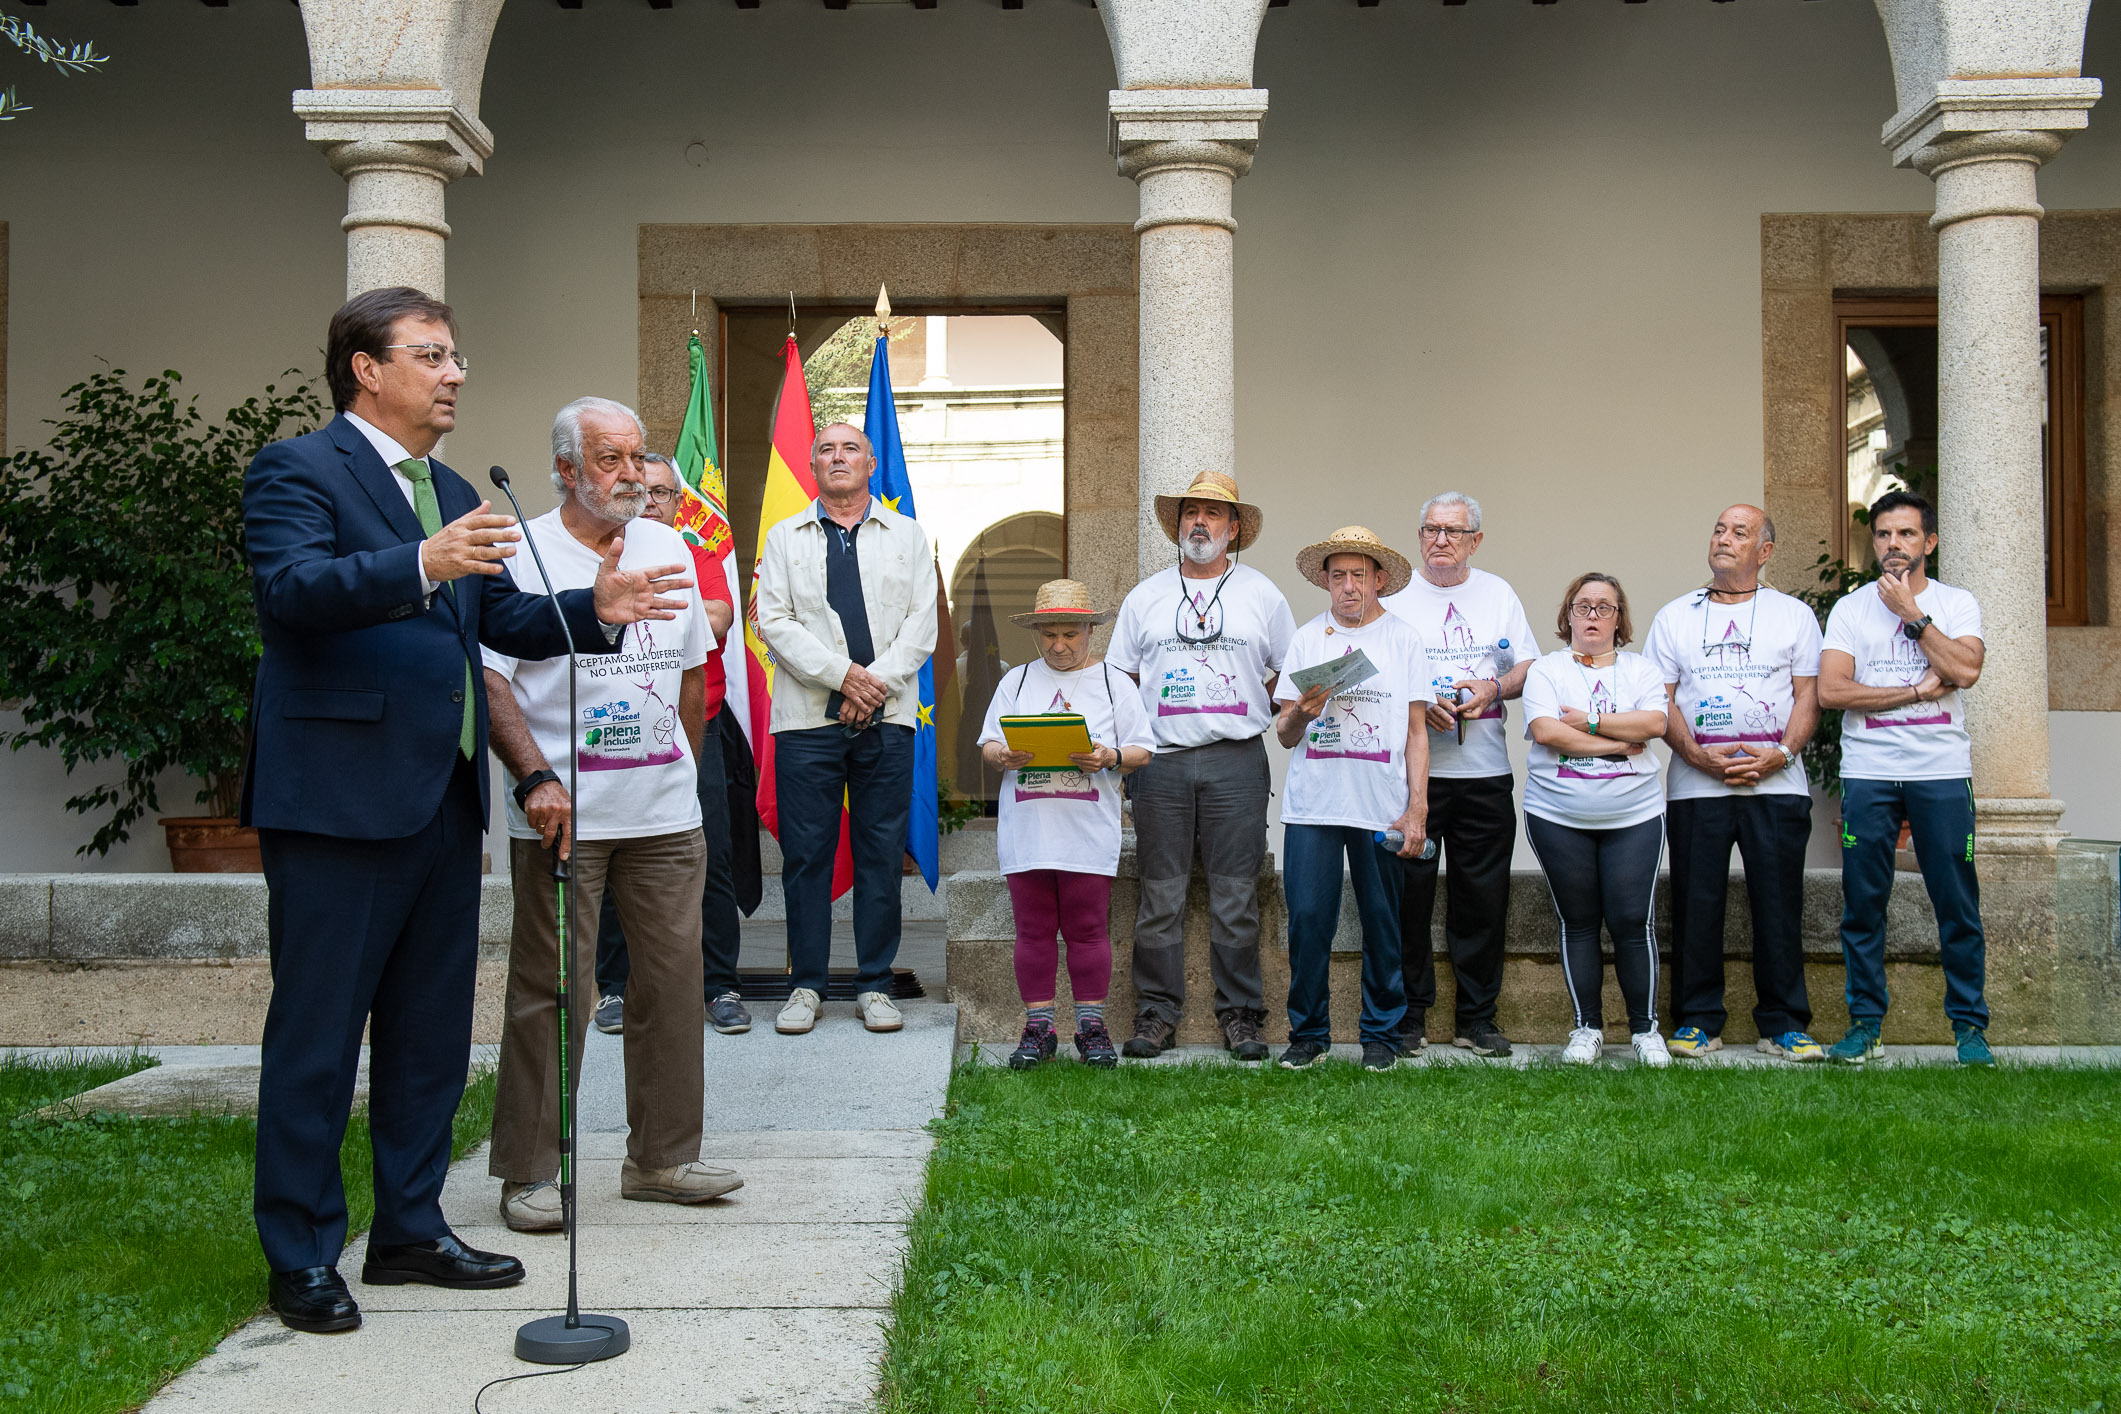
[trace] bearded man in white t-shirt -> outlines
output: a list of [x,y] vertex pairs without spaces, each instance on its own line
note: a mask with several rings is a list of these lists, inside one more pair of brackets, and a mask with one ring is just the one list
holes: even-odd
[[1986,1039],[1985,943],[1974,858],[1975,831],[1970,746],[1961,694],[1978,681],[1985,659],[1980,606],[1971,592],[1928,579],[1925,561],[1938,542],[1935,510],[1919,495],[1895,490],[1870,507],[1870,537],[1882,576],[1836,602],[1825,629],[1819,684],[1821,706],[1842,709],[1843,857],[1844,912],[1841,929],[1850,1029],[1826,1054],[1836,1062],[1859,1063],[1882,1055],[1880,1036],[1888,999],[1884,960],[1885,927],[1900,826],[1906,822],[1936,918],[1948,1014],[1961,1064],[1994,1064]]
[[[1454,1045],[1484,1057],[1508,1057],[1511,1045],[1496,1023],[1517,823],[1514,775],[1506,744],[1507,702],[1520,698],[1530,666],[1540,653],[1519,597],[1505,580],[1469,564],[1484,539],[1480,502],[1460,492],[1432,496],[1421,509],[1416,575],[1403,591],[1384,597],[1383,606],[1413,623],[1424,641],[1433,698],[1425,709],[1430,756],[1429,833],[1442,844],[1448,883],[1445,930],[1455,985]],[[1436,972],[1431,936],[1439,858],[1408,859],[1401,917],[1407,1005],[1401,1036],[1407,1054],[1425,1046],[1426,1014],[1436,999]]]
[[1141,879],[1131,970],[1137,998],[1134,1036],[1121,1049],[1127,1057],[1152,1058],[1173,1046],[1185,996],[1184,920],[1188,883],[1197,853],[1207,877],[1211,967],[1217,1016],[1227,1048],[1244,1062],[1266,1059],[1256,880],[1264,860],[1270,779],[1264,737],[1273,720],[1271,693],[1296,625],[1286,600],[1268,577],[1234,559],[1255,541],[1263,526],[1259,508],[1241,501],[1235,480],[1219,472],[1201,472],[1181,495],[1154,498],[1159,524],[1180,549],[1178,565],[1146,578],[1123,601],[1106,662],[1137,681],[1154,730],[1157,756],[1131,778],[1130,789]]
[[[576,664],[571,703],[568,660],[522,661],[483,648],[494,750],[511,777],[508,824],[515,910],[489,1169],[502,1182],[501,1215],[518,1232],[560,1229],[556,977],[560,947],[554,857],[570,863],[574,996],[590,996],[602,898],[612,891],[631,954],[623,1036],[629,1135],[619,1195],[638,1201],[701,1203],[742,1186],[737,1174],[701,1163],[705,1005],[700,934],[706,862],[696,765],[704,728],[704,664],[715,643],[700,593],[693,589],[679,618],[630,635],[622,651]],[[647,498],[644,428],[632,410],[612,400],[583,397],[561,408],[552,430],[559,508],[524,525],[559,590],[585,583],[614,540],[624,536],[620,562],[684,562],[690,555],[676,530],[638,517]],[[576,1082],[591,1008],[571,1007],[567,1077]],[[546,592],[536,561],[526,553],[509,561],[509,572],[524,590]],[[570,798],[567,781],[570,757],[578,753],[579,800]]]
[[1674,1057],[1697,1058],[1721,1048],[1725,1021],[1724,939],[1730,856],[1735,843],[1744,864],[1751,913],[1757,1049],[1797,1062],[1819,1062],[1824,1052],[1811,1036],[1801,929],[1804,860],[1811,827],[1809,790],[1797,759],[1818,724],[1819,626],[1808,605],[1761,582],[1760,574],[1775,550],[1775,526],[1762,509],[1741,503],[1723,511],[1712,530],[1708,556],[1711,581],[1661,608],[1649,634],[1645,655],[1663,674],[1669,706],[1665,740],[1671,751],[1666,818],[1674,926],[1670,990]]

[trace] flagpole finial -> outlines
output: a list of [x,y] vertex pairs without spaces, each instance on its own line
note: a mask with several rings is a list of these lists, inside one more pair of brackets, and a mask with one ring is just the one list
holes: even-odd
[[890,319],[892,311],[886,286],[880,283],[878,300],[875,309],[879,336],[885,332],[885,324]]

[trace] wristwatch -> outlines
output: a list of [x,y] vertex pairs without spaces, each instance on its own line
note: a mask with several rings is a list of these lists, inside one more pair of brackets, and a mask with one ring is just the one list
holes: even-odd
[[1599,710],[1593,709],[1587,715],[1587,731],[1594,736],[1599,735],[1601,716]]
[[557,773],[549,769],[542,769],[531,773],[515,785],[513,795],[519,809],[527,809],[527,796],[538,786],[546,782],[558,783],[559,779]]
[[1925,631],[1933,622],[1932,616],[1925,615],[1918,620],[1904,624],[1902,631],[1910,641],[1919,641]]

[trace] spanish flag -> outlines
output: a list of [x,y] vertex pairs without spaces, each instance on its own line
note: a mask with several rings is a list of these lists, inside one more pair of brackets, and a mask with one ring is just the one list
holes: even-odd
[[[782,521],[807,510],[819,493],[809,465],[816,432],[796,337],[791,333],[783,346],[784,378],[775,402],[770,453],[762,500],[752,593],[746,597],[745,626],[752,749],[757,772],[759,819],[778,839],[777,785],[774,768],[774,741],[771,730],[771,702],[776,673],[774,658],[759,634],[757,622],[757,578],[769,529]],[[831,894],[835,899],[848,892],[852,882],[851,842],[844,804]]]

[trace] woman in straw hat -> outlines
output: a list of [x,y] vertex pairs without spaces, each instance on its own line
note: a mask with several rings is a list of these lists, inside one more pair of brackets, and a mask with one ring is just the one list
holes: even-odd
[[[1016,928],[1014,966],[1027,1018],[1010,1066],[1026,1069],[1054,1056],[1059,938],[1064,940],[1077,1028],[1073,1043],[1085,1063],[1114,1067],[1118,1058],[1102,1014],[1110,983],[1112,956],[1107,921],[1121,835],[1119,776],[1143,766],[1153,755],[1154,742],[1145,708],[1131,682],[1092,659],[1091,631],[1115,616],[1095,611],[1086,585],[1059,579],[1040,586],[1031,612],[1011,615],[1012,622],[1035,631],[1041,658],[1005,676],[992,698],[979,742],[989,768],[1003,772],[998,827],[998,863],[1008,882]],[[1093,742],[1089,751],[1070,754],[1071,768],[1031,769],[1032,752],[1011,750],[1001,726],[1003,716],[1079,713]]]

